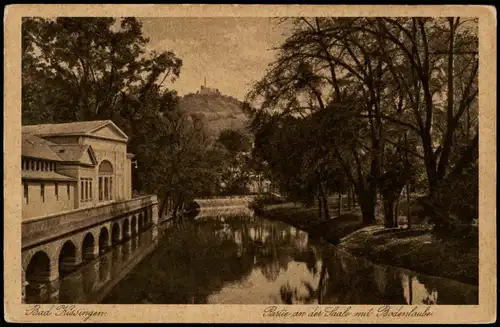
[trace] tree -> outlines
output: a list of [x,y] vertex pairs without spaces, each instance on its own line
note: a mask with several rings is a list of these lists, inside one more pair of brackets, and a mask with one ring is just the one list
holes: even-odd
[[[316,155],[317,160],[327,160],[331,166],[334,158],[342,168],[350,183],[355,186],[365,223],[373,222],[376,199],[379,191],[383,198],[387,226],[394,226],[393,209],[402,187],[411,179],[414,169],[409,163],[420,162],[426,170],[429,197],[434,201],[445,180],[460,173],[472,160],[477,144],[477,110],[477,36],[475,31],[476,21],[466,21],[455,18],[298,18],[293,21],[295,29],[290,37],[281,45],[277,59],[249,95],[248,101],[256,103],[254,118],[257,127],[260,117],[267,111],[282,120],[286,117],[305,119],[310,116],[321,117],[316,140],[329,145]],[[404,153],[410,157],[393,156],[395,150]],[[406,135],[411,143],[402,142],[401,135]]]
[[133,152],[138,166],[133,172],[133,184],[136,190],[157,193],[161,201],[160,216],[168,209],[175,214],[195,195],[216,192],[214,185],[219,178],[222,155],[209,142],[201,122],[180,112],[176,91],[164,88],[162,84],[167,79],[175,79],[179,76],[182,62],[173,52],[151,53],[145,48],[149,40],[143,36],[140,23],[134,18],[123,18],[119,22],[112,18],[71,18],[61,17],[56,19],[27,18],[23,20],[23,123],[55,123],[86,120],[111,119],[129,135],[128,151]]
[[118,30],[115,18],[81,18],[59,17],[55,19],[33,18],[24,18],[22,25],[23,81],[23,123],[62,122],[85,120],[109,119],[118,113],[122,114],[120,102],[132,95],[144,101],[155,86],[159,87],[166,78],[174,79],[179,76],[182,61],[171,52],[156,53],[146,51],[145,46],[149,40],[143,36],[140,23],[134,18],[129,17],[121,19]]
[[251,148],[250,141],[246,135],[239,131],[230,129],[225,129],[221,131],[217,140],[228,151],[233,155],[236,156],[236,154],[244,152],[248,152]]

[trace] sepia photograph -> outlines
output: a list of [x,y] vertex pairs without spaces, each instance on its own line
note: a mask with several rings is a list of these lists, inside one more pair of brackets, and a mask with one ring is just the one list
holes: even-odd
[[[458,15],[386,15],[381,7],[376,15],[342,15],[328,14],[245,16],[142,16],[131,10],[109,15],[22,15],[19,25],[19,132],[17,166],[20,204],[16,229],[19,233],[16,275],[20,280],[17,297],[26,316],[81,316],[96,322],[102,313],[84,305],[263,305],[256,315],[269,318],[314,317],[360,317],[410,317],[423,319],[445,304],[477,308],[480,304],[480,252],[494,244],[481,242],[480,195],[480,161],[480,95],[486,87],[480,80],[480,18],[463,10]],[[355,312],[360,305],[375,307],[363,311]],[[293,312],[294,305],[311,308]]]

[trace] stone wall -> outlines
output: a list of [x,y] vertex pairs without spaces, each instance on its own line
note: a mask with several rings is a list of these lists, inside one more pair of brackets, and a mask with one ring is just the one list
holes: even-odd
[[[22,219],[33,218],[71,210],[75,208],[75,202],[76,194],[75,189],[76,183],[62,182],[58,182],[58,196],[56,196],[56,186],[55,182],[43,181],[24,181],[23,183],[28,185],[28,197],[26,200],[23,193]],[[42,198],[41,189],[44,184],[44,198]],[[69,195],[67,188],[69,184]]]

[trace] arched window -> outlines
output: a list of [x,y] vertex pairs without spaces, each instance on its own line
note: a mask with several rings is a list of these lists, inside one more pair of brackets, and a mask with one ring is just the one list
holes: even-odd
[[108,201],[113,199],[113,187],[112,189],[113,183],[112,181],[113,177],[113,168],[112,164],[108,161],[104,159],[99,166],[99,182],[98,180],[99,188],[99,201]]

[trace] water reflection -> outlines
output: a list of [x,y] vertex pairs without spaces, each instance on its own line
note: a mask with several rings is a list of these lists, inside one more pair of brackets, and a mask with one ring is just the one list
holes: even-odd
[[157,245],[157,238],[164,232],[163,228],[154,227],[138,235],[119,245],[95,259],[86,263],[70,274],[61,278],[57,281],[47,284],[37,285],[37,291],[28,291],[26,295],[26,303],[96,303],[105,295],[101,292],[110,286],[110,284],[115,283],[120,279],[128,272]]
[[477,288],[449,280],[422,276],[409,271],[387,266],[375,265],[366,260],[354,257],[289,225],[248,216],[226,214],[222,216],[201,216],[191,224],[159,240],[159,246],[148,258],[137,266],[129,275],[116,285],[102,302],[107,303],[143,303],[176,304],[192,303],[245,304],[297,303],[312,304],[477,304]]

